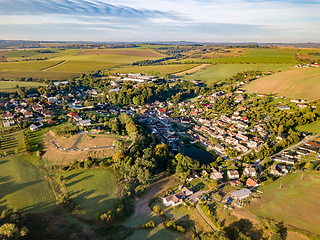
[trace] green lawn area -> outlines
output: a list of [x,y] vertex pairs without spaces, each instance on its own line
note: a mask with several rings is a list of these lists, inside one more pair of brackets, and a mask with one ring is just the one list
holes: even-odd
[[39,71],[41,70],[57,64],[61,61],[58,60],[47,60],[43,61],[37,61],[17,62],[6,62],[0,63],[0,71],[29,71],[27,70],[34,71]]
[[195,67],[199,65],[200,64],[168,64],[170,65],[166,65],[146,66],[131,66],[120,68],[115,69],[110,72],[116,73],[120,72],[121,73],[136,73],[151,74],[155,73],[170,74],[181,72]]
[[225,79],[235,75],[240,72],[247,71],[273,71],[286,70],[290,69],[291,64],[217,64],[219,65],[214,65],[207,68],[206,69],[196,73],[189,75],[184,76],[183,78],[187,80],[192,80],[197,79],[202,80],[208,83],[213,83],[223,79]]
[[296,127],[295,129],[301,132],[308,132],[313,133],[320,134],[320,121],[315,121],[315,122],[301,126]]
[[[320,196],[320,172],[304,172],[303,179],[302,179],[302,173],[291,174],[265,186],[261,187],[262,194],[261,195],[261,199],[250,204],[246,209],[259,216],[268,217],[277,221],[283,221],[287,224],[310,231],[315,234],[320,234],[320,204],[319,200]],[[279,190],[280,182],[283,187]]]
[[[23,134],[23,132],[19,132],[19,133],[7,136],[1,136],[0,140],[1,142],[1,149],[2,155],[5,151],[7,155],[9,154],[13,154],[25,152],[25,144]],[[16,151],[17,148],[17,153]]]
[[183,235],[173,231],[169,230],[165,228],[160,224],[153,229],[149,230],[150,229],[137,229],[133,234],[126,238],[126,240],[139,240],[143,239],[162,240],[168,239],[173,240],[181,240],[186,238]]
[[43,176],[36,164],[36,158],[31,155],[21,155],[12,157],[0,159],[0,212],[6,208],[18,208],[20,211],[29,213],[47,211],[55,208],[55,196],[49,183]]
[[311,101],[315,100],[320,99],[320,73],[319,68],[295,68],[290,70],[278,73],[255,80],[250,83],[243,88],[250,92],[258,91],[261,93],[270,94],[270,93],[291,98],[303,99]]
[[100,214],[114,209],[116,198],[116,183],[114,178],[111,172],[105,169],[89,169],[87,170],[73,170],[68,172],[60,173],[66,180],[67,184],[67,188],[72,199],[76,205],[80,205],[82,209],[84,216],[88,218],[94,218],[97,213]]

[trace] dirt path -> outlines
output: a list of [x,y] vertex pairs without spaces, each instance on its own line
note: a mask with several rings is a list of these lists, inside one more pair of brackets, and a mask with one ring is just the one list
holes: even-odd
[[177,76],[183,76],[187,74],[192,74],[202,70],[208,67],[209,66],[211,66],[211,64],[201,64],[193,68],[174,74]]
[[215,231],[217,231],[217,229],[215,227],[208,218],[207,218],[199,207],[200,206],[196,205],[196,208],[198,212],[208,225]]
[[141,195],[140,199],[138,200],[136,204],[134,213],[134,217],[136,217],[142,214],[149,213],[152,211],[149,207],[149,203],[151,199],[159,193],[167,189],[180,183],[179,179],[173,176],[170,176],[155,183],[148,187],[145,192]]
[[68,61],[65,60],[55,65],[49,67],[41,70],[42,71],[46,71],[59,66],[64,64]]

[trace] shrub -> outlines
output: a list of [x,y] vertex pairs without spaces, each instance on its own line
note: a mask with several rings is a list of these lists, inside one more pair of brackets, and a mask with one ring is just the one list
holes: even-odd
[[146,223],[141,226],[141,228],[154,228],[155,227],[155,223],[152,221],[150,221]]
[[155,213],[160,213],[161,209],[160,209],[159,205],[155,205],[152,209]]

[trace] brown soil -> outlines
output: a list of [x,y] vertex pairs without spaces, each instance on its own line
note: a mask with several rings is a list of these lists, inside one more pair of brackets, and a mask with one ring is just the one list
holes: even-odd
[[292,232],[288,231],[287,233],[286,240],[309,240],[309,238],[302,234],[296,232]]
[[85,148],[101,147],[110,146],[114,143],[115,139],[111,137],[101,136],[94,136],[92,140],[90,136],[84,136],[78,145],[78,148],[82,149]]
[[155,52],[148,51],[142,50],[144,51],[125,50],[87,50],[86,51],[82,51],[77,55],[90,55],[107,54],[116,54],[127,55],[136,56],[153,57],[160,57],[161,55]]
[[70,137],[63,137],[55,136],[55,135],[51,130],[44,134],[45,137],[48,141],[53,140],[57,143],[63,148],[70,148],[76,140],[77,139],[79,135],[74,135]]
[[315,59],[309,55],[297,55],[297,58],[302,60],[309,59],[309,60],[314,61]]
[[[49,141],[49,140],[53,139],[54,134],[52,132],[50,133],[45,134],[44,143],[44,153],[42,157],[42,159],[46,161],[48,165],[66,165],[75,160],[78,160],[86,158],[89,156],[100,158],[111,157],[114,153],[114,149],[99,150],[85,151],[65,151],[56,149]],[[69,146],[73,144],[75,140],[72,141],[70,140]],[[64,140],[62,144],[68,141],[69,140]],[[78,136],[72,136],[76,138]],[[56,142],[56,137],[55,140]]]

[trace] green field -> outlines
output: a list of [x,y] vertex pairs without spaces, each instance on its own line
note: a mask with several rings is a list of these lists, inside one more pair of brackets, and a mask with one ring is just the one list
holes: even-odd
[[[147,60],[147,59],[154,60],[164,57],[165,56],[150,49],[103,49],[85,50],[75,49],[67,50],[47,49],[52,51],[54,53],[36,53],[35,50],[24,50],[20,51],[4,52],[3,55],[10,58],[16,58],[15,60],[21,62],[4,62],[0,63],[0,77],[8,78],[12,78],[14,79],[23,77],[27,78],[31,77],[41,79],[60,80],[78,76],[81,74],[93,71],[107,69],[118,66],[125,65],[138,61]],[[45,57],[49,58],[48,60],[32,61],[22,61],[24,55],[26,57],[38,58]],[[65,63],[58,65],[60,63],[65,61]]]
[[310,101],[320,99],[320,68],[296,68],[290,70],[264,77],[254,81],[244,87],[248,92],[253,92],[258,91],[261,93],[270,94],[276,94],[279,96],[283,96],[293,98],[308,100]]
[[146,66],[131,66],[120,68],[115,69],[110,72],[117,73],[142,73],[146,74],[150,73],[154,73],[171,74],[181,72],[195,67],[199,65],[200,64],[176,64],[172,65],[166,65]]
[[1,146],[0,147],[2,154],[5,152],[8,156],[8,154],[13,154],[25,152],[25,144],[23,134],[24,133],[20,132],[19,133],[11,135],[1,136],[0,139]]
[[30,82],[14,81],[0,81],[0,91],[3,90],[16,90],[15,87],[18,83],[19,87],[31,87],[46,86],[46,84],[35,82]]
[[153,229],[151,230],[146,229],[140,230],[141,229],[136,230],[133,234],[126,238],[126,240],[139,240],[143,239],[162,240],[166,239],[175,240],[180,240],[185,239],[182,234],[169,230],[165,228],[160,224]]
[[288,63],[293,64],[297,62],[295,58],[295,54],[298,49],[290,48],[254,48],[250,49],[241,49],[242,52],[240,56],[226,57],[217,58],[201,59],[194,59],[190,58],[183,61],[195,61],[217,63]]
[[109,210],[113,210],[115,204],[116,198],[116,183],[114,178],[111,172],[105,169],[90,169],[86,170],[73,170],[68,172],[60,173],[67,181],[67,188],[70,195],[75,204],[80,206],[82,210],[85,217],[90,218],[94,218],[97,213],[101,214]]
[[189,75],[184,76],[184,79],[188,80],[192,80],[197,79],[205,81],[208,83],[213,83],[223,79],[225,79],[235,75],[240,72],[246,71],[274,71],[285,70],[290,69],[291,64],[217,64],[219,65],[214,65],[207,68],[206,69],[196,73]]
[[301,132],[308,132],[313,133],[320,134],[320,121],[315,121],[315,122],[301,126],[296,127],[295,129]]
[[17,208],[24,212],[39,212],[51,210],[56,206],[55,201],[55,196],[49,182],[45,179],[37,166],[35,157],[28,155],[21,155],[8,158],[4,158],[0,160],[0,212],[6,208]]
[[[251,212],[259,216],[271,218],[277,221],[282,221],[286,224],[309,231],[315,234],[320,234],[320,204],[319,200],[320,196],[320,172],[304,172],[303,179],[302,179],[302,173],[291,174],[265,186],[260,189],[263,193],[260,200],[257,201],[250,204],[248,208]],[[281,189],[279,188],[280,184],[283,185]]]

